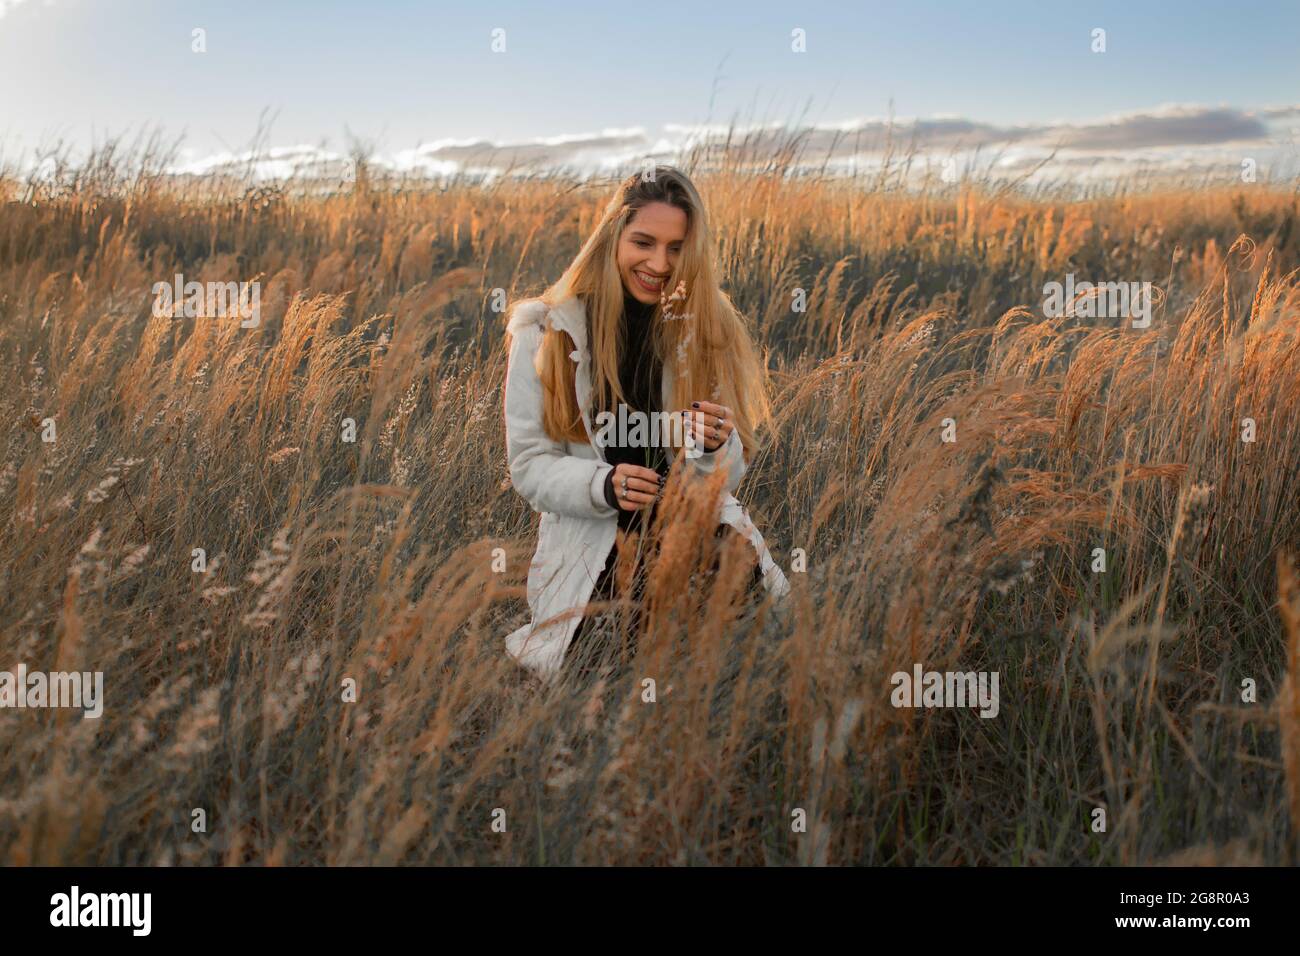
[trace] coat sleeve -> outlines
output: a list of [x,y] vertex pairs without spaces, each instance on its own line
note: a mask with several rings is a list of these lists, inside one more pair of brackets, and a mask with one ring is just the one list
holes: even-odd
[[719,469],[723,469],[728,473],[725,485],[727,492],[734,494],[740,483],[746,468],[743,453],[743,448],[738,432],[733,429],[726,442],[710,453],[701,449],[698,456],[686,459],[701,473],[710,474]]
[[607,518],[618,513],[606,503],[604,495],[605,476],[613,467],[603,461],[566,454],[563,445],[547,436],[542,424],[543,390],[534,366],[534,358],[541,342],[541,328],[529,324],[513,333],[509,355],[504,398],[509,467],[512,486],[539,512],[550,512],[585,518]]

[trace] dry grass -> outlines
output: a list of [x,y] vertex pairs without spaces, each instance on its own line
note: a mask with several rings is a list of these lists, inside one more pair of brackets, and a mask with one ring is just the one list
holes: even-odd
[[[491,290],[530,295],[559,273],[597,217],[605,190],[543,180],[431,190],[364,181],[351,192],[314,196],[183,186],[93,162],[54,192],[4,180],[0,238],[0,339],[5,363],[0,668],[103,670],[108,701],[98,722],[60,711],[0,710],[0,860],[13,864],[703,863],[1056,864],[1182,861],[1295,863],[1300,822],[1300,722],[1293,683],[1300,660],[1294,571],[1279,555],[1300,550],[1300,260],[1294,195],[1268,189],[1175,191],[1070,202],[976,187],[908,194],[890,185],[782,179],[779,161],[768,174],[723,168],[700,180],[720,235],[723,275],[771,355],[780,428],[753,463],[740,493],[784,567],[804,548],[789,615],[738,606],[744,566],[731,554],[713,586],[700,583],[694,530],[668,537],[647,587],[650,626],[634,657],[603,678],[543,691],[504,656],[502,636],[525,618],[521,591],[537,519],[508,485],[500,404],[503,326]],[[1072,271],[1080,278],[1155,281],[1164,294],[1149,331],[1112,320],[1042,319],[1042,285]],[[1000,715],[890,707],[890,674],[914,664],[1000,672]],[[150,286],[180,271],[189,279],[261,279],[262,323],[150,317]],[[686,497],[667,510],[688,529],[709,524]],[[1258,420],[1258,441],[1239,441],[1242,418]],[[808,290],[808,313],[788,308],[795,287]],[[957,443],[939,442],[943,419],[957,420]],[[1090,571],[1094,547],[1106,548],[1107,573]],[[1258,703],[1241,701],[1243,678],[1257,682]],[[340,441],[342,419],[356,420],[357,442]],[[193,548],[206,549],[208,572],[192,572]],[[191,832],[192,809],[206,810],[207,832]],[[1104,834],[1089,827],[1096,806],[1108,810]],[[57,421],[57,442],[40,441],[45,417]],[[345,678],[358,685],[357,703],[340,700]],[[1280,568],[1289,640],[1277,611]]]

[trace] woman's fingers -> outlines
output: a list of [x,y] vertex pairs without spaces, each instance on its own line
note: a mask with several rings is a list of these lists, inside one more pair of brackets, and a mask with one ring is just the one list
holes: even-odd
[[639,510],[657,499],[661,486],[660,477],[656,471],[645,467],[628,464],[621,464],[616,467],[614,474],[614,485],[620,508],[624,510]]
[[713,451],[722,443],[718,428],[714,425],[707,424],[701,414],[697,412],[689,419],[691,424],[691,432],[696,443],[703,445],[706,451]]
[[714,451],[723,442],[717,428],[702,421],[695,422],[695,431],[696,439],[702,442],[707,451]]
[[659,475],[655,470],[645,467],[639,466],[632,464],[620,464],[616,469],[615,477],[617,481],[624,477],[640,479],[653,483],[659,481]]
[[692,403],[692,410],[701,412],[711,421],[718,419],[731,419],[731,412],[727,407],[722,405],[705,401],[697,401]]
[[723,443],[729,435],[731,428],[727,421],[716,416],[697,411],[686,413],[691,424],[692,433],[696,441],[703,444],[707,451],[713,451]]
[[728,439],[734,428],[730,409],[722,405],[701,400],[692,403],[692,408],[688,413],[698,426],[695,431],[696,438],[703,442],[706,451],[714,451]]
[[624,510],[636,510],[646,507],[658,499],[658,492],[649,492],[635,488],[630,481],[626,491],[618,490],[620,507]]

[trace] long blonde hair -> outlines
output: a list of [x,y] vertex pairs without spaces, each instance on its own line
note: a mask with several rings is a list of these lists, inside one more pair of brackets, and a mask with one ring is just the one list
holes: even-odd
[[[618,333],[624,298],[623,284],[617,265],[617,245],[623,231],[639,209],[652,202],[663,202],[685,211],[688,226],[675,269],[664,286],[666,295],[684,284],[687,300],[673,304],[673,313],[686,318],[662,321],[661,306],[654,306],[652,345],[662,364],[672,363],[674,378],[672,409],[688,408],[693,401],[706,400],[729,407],[747,457],[757,447],[756,430],[771,421],[766,366],[742,316],[716,282],[714,249],[704,205],[690,178],[675,168],[657,165],[651,178],[636,172],[621,183],[607,205],[602,218],[568,269],[539,299],[551,307],[575,295],[585,304],[593,372],[593,396],[609,395],[626,403],[617,372],[620,366]],[[569,357],[574,345],[567,334],[547,326],[535,365],[544,390],[543,428],[553,440],[587,441],[575,391],[575,362]]]

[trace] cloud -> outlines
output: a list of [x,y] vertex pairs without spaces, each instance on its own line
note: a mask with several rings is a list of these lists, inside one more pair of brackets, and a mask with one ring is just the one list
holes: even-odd
[[[1300,171],[1300,105],[1276,105],[1254,110],[1184,104],[1170,104],[1078,122],[1062,121],[1002,126],[966,117],[856,118],[795,128],[779,122],[735,126],[666,124],[657,133],[638,127],[558,135],[518,142],[496,142],[484,139],[444,139],[369,159],[374,168],[429,176],[466,175],[487,177],[560,171],[589,176],[621,174],[647,160],[676,163],[692,150],[708,146],[726,144],[734,160],[764,163],[778,151],[798,148],[802,168],[844,173],[879,168],[888,156],[916,155],[914,174],[956,161],[960,169],[1010,175],[1032,172],[1037,179],[1093,180],[1122,177],[1140,169],[1144,172],[1233,174],[1248,157],[1285,179]],[[349,156],[317,146],[283,146],[253,154],[186,155],[173,171],[191,174],[252,172],[256,178],[302,177],[321,181],[348,177],[353,167]]]
[[1269,126],[1256,116],[1228,108],[1177,107],[1166,110],[1123,116],[1104,123],[1072,127],[1058,127],[1061,145],[1086,150],[1138,149],[1152,147],[1190,146],[1268,140]]

